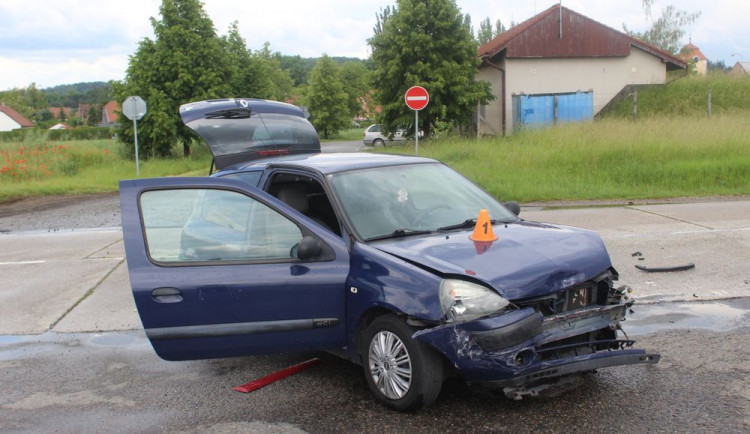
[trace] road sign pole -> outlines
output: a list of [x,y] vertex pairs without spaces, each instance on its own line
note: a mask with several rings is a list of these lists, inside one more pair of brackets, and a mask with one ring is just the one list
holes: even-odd
[[138,139],[137,124],[137,120],[134,116],[133,120],[134,126],[135,148],[136,171],[136,176],[139,177],[139,160]]
[[414,110],[415,112],[415,155],[419,156],[418,155],[419,140],[418,133],[418,110]]

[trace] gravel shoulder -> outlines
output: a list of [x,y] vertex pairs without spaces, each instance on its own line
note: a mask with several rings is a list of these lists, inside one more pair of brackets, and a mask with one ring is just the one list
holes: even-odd
[[0,203],[0,233],[20,231],[50,231],[113,227],[121,227],[118,192],[87,195],[67,195],[35,197]]

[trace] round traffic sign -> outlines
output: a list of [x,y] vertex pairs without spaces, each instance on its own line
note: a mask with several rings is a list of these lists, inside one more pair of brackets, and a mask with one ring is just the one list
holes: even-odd
[[429,101],[429,94],[423,87],[419,86],[412,86],[406,91],[405,98],[405,102],[408,107],[413,110],[420,110],[424,109],[427,105]]

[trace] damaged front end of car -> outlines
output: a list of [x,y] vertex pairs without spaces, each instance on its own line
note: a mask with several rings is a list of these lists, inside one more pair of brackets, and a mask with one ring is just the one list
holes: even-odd
[[[601,368],[624,365],[658,363],[660,356],[634,347],[634,341],[627,338],[620,326],[633,302],[629,295],[630,289],[626,285],[615,289],[616,271],[610,269],[590,280],[540,297],[508,301],[487,287],[486,293],[478,289],[482,285],[469,283],[470,290],[448,288],[441,296],[446,324],[414,333],[413,337],[431,345],[443,353],[465,381],[503,390],[509,398],[518,399],[529,395],[534,396],[541,390],[571,374],[589,372]],[[492,307],[502,306],[489,315],[482,315],[481,309],[472,312],[476,305],[487,305],[488,298]],[[626,339],[617,338],[620,331]]]

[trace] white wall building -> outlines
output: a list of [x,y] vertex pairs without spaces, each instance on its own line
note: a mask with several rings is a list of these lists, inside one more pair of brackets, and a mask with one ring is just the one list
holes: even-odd
[[477,75],[477,79],[491,82],[495,100],[479,109],[478,129],[480,134],[511,134],[515,128],[591,119],[628,85],[665,84],[668,70],[686,70],[687,64],[674,56],[559,5],[555,6],[508,30],[480,47],[479,54],[483,62]]

